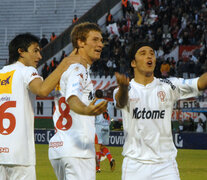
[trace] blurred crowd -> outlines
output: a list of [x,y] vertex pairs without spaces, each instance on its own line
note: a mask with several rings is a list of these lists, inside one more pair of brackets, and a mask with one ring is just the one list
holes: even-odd
[[[145,40],[152,42],[156,48],[157,64],[155,72],[155,77],[164,77],[175,76],[188,78],[198,76],[205,70],[206,57],[207,45],[207,32],[206,28],[207,22],[207,3],[203,0],[198,1],[196,0],[186,0],[182,1],[178,0],[143,0],[142,8],[136,11],[129,1],[127,3],[127,7],[123,7],[123,17],[115,21],[109,10],[106,20],[106,25],[113,23],[117,24],[119,35],[115,34],[111,34],[106,31],[103,36],[104,38],[104,46],[101,60],[93,65],[92,69],[95,75],[106,76],[113,76],[114,72],[117,71],[129,75],[130,71],[130,67],[127,55],[130,44],[134,42],[134,41]],[[192,45],[201,46],[201,48],[194,54],[188,57],[187,61],[182,59],[176,60],[172,57],[165,58],[165,55],[169,53],[179,45]]]
[[[155,71],[155,76],[165,78],[172,76],[188,78],[192,78],[200,75],[206,70],[207,58],[207,2],[204,0],[182,0],[184,1],[176,0],[143,0],[141,9],[135,10],[129,0],[122,0],[122,6],[123,16],[115,21],[109,9],[106,19],[106,27],[110,24],[116,23],[118,31],[118,34],[110,34],[107,30],[103,33],[104,43],[104,47],[102,53],[101,60],[93,64],[92,69],[93,75],[98,76],[113,76],[116,71],[130,76],[130,66],[127,54],[130,46],[134,41],[146,40],[153,43],[156,51],[157,63]],[[187,60],[181,58],[177,60],[172,56],[168,57],[164,56],[169,53],[174,49],[181,45],[191,45],[201,47],[193,54],[188,56]],[[46,62],[42,70],[43,77],[47,77],[48,74],[53,71],[58,64],[66,55],[63,50],[61,58],[57,60],[54,58],[48,65]],[[50,41],[56,38],[54,31],[51,36]],[[76,22],[77,17],[75,14],[73,23]]]

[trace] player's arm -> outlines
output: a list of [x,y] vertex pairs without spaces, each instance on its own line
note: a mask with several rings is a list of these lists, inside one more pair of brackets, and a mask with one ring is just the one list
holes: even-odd
[[41,97],[45,97],[48,96],[51,91],[55,88],[59,81],[63,72],[66,71],[69,66],[74,63],[78,63],[82,62],[81,57],[78,55],[73,55],[73,51],[70,56],[64,58],[62,61],[52,73],[43,81],[42,79],[38,78],[36,78],[30,82],[29,87],[30,91],[35,94]]
[[198,90],[201,91],[206,89],[207,87],[207,73],[205,73],[199,77],[198,81],[197,85],[198,83]]
[[129,82],[129,78],[122,74],[116,73],[115,74],[117,81],[117,82],[119,86],[118,92],[115,94],[115,98],[117,107],[122,108],[127,104],[128,98],[128,90]]
[[99,103],[96,106],[95,103],[97,99],[93,100],[88,106],[83,103],[77,96],[73,95],[69,97],[68,100],[67,100],[71,110],[78,114],[85,115],[90,115],[92,116],[102,114],[105,110],[106,112],[107,106],[107,101],[103,101]]

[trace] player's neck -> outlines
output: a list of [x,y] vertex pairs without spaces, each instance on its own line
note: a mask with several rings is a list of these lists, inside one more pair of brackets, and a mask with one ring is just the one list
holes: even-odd
[[79,53],[80,55],[87,64],[92,65],[93,61],[92,60],[83,49],[79,49]]
[[135,74],[134,78],[135,82],[136,82],[145,86],[150,83],[154,80],[154,74]]

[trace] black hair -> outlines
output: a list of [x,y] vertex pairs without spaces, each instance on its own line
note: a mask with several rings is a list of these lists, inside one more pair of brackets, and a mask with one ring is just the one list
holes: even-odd
[[9,64],[11,64],[19,60],[20,55],[18,51],[18,49],[21,49],[23,51],[27,51],[29,46],[34,43],[38,43],[39,45],[39,38],[29,33],[23,33],[25,34],[20,34],[16,36],[15,37],[9,44]]
[[131,45],[128,55],[130,62],[135,59],[135,56],[137,52],[140,48],[144,46],[148,46],[152,48],[154,51],[154,45],[151,43],[146,41],[143,41],[139,42],[135,42]]
[[103,98],[103,91],[99,89],[97,91],[96,89],[95,96],[95,97],[99,98]]

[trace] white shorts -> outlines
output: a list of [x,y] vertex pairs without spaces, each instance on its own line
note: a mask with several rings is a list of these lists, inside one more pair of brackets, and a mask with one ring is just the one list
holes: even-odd
[[96,126],[96,132],[98,139],[98,144],[107,145],[109,145],[109,126],[104,126],[96,124],[95,128]]
[[0,165],[0,180],[36,180],[36,175],[35,166],[30,166],[14,165]]
[[59,180],[82,180],[80,179],[89,180],[95,180],[96,178],[96,171],[95,158],[88,159],[78,158],[67,157],[59,159],[54,159],[50,160],[51,163],[53,167],[55,173],[58,179]]
[[125,157],[123,161],[122,168],[122,180],[135,180],[139,179],[140,180],[180,180],[179,173],[177,166],[177,164],[175,160],[169,161],[164,163],[148,164],[144,164],[137,161],[137,160],[126,157]]

